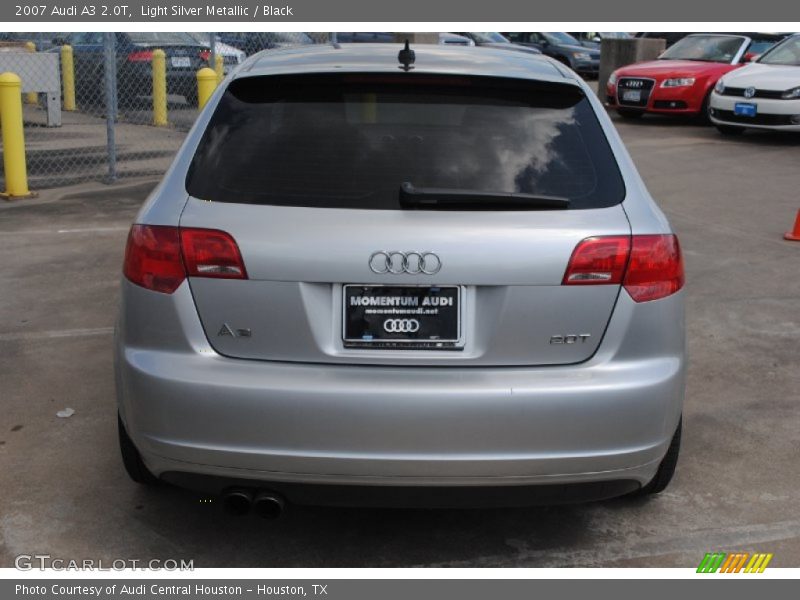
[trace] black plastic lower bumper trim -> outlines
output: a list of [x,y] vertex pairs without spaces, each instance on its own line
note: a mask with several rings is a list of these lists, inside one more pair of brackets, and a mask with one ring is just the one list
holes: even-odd
[[297,505],[365,507],[408,508],[471,508],[540,506],[588,502],[608,499],[634,492],[641,487],[636,480],[617,480],[564,484],[529,485],[467,486],[439,486],[347,485],[290,483],[223,477],[172,471],[161,474],[161,479],[177,486],[215,495],[230,487],[239,487],[277,492],[289,502]]

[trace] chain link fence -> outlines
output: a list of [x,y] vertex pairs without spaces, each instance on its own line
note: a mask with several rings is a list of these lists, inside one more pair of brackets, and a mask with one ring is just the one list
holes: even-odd
[[[49,33],[24,33],[0,34],[0,72],[12,71],[22,79],[24,127],[29,186],[34,190],[89,181],[111,182],[122,178],[163,174],[198,114],[197,71],[205,66],[216,70],[220,79],[253,53],[292,46],[335,41],[335,34],[286,32],[241,33],[130,32],[126,33],[76,32],[67,34]],[[0,159],[0,189],[5,184]]]

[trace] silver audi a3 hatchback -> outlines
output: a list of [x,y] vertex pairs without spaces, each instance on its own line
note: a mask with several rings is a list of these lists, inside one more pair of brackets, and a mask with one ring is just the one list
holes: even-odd
[[115,349],[120,442],[126,469],[138,483],[168,482],[220,495],[230,511],[276,516],[285,502],[360,505],[517,505],[597,499],[664,490],[674,473],[680,439],[685,363],[683,264],[677,238],[649,194],[596,95],[569,69],[547,57],[482,48],[358,44],[279,50],[252,56],[214,92],[164,178],[139,213],[127,239]]

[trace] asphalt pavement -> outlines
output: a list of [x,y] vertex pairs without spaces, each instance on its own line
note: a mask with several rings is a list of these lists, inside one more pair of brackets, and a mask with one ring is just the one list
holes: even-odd
[[[100,184],[48,191],[37,200],[0,204],[0,539],[0,566],[13,566],[14,556],[42,552],[69,559],[193,559],[196,567],[363,566],[620,566],[695,567],[708,551],[774,552],[772,566],[800,566],[800,244],[782,240],[800,207],[799,138],[751,133],[736,139],[722,138],[711,126],[648,117],[639,122],[616,122],[642,175],[681,238],[687,266],[689,366],[682,453],[675,480],[665,493],[648,500],[623,499],[584,505],[505,510],[378,510],[293,507],[279,522],[227,516],[214,501],[173,488],[145,489],[129,481],[118,457],[111,344],[126,231],[151,183],[107,187]],[[76,411],[68,418],[56,416],[65,407]]]

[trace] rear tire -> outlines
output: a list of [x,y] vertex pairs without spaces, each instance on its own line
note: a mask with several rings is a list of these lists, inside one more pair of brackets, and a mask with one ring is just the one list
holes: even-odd
[[740,127],[723,125],[715,125],[720,134],[727,136],[736,136],[740,135],[744,133],[745,129]]
[[633,120],[641,118],[645,112],[641,111],[628,109],[618,108],[617,111],[620,116],[625,119]]
[[128,474],[133,481],[142,485],[151,486],[157,485],[159,481],[148,469],[142,460],[140,454],[127,433],[119,415],[118,418],[118,434],[121,453],[124,466]]
[[654,478],[646,485],[641,488],[635,495],[640,496],[647,496],[657,494],[665,490],[671,481],[675,472],[679,454],[682,428],[682,419],[681,419],[671,441],[670,445],[665,456],[661,462]]
[[709,113],[709,107],[711,91],[707,93],[701,105],[700,111],[697,116],[698,122],[703,125],[707,125],[711,124]]

